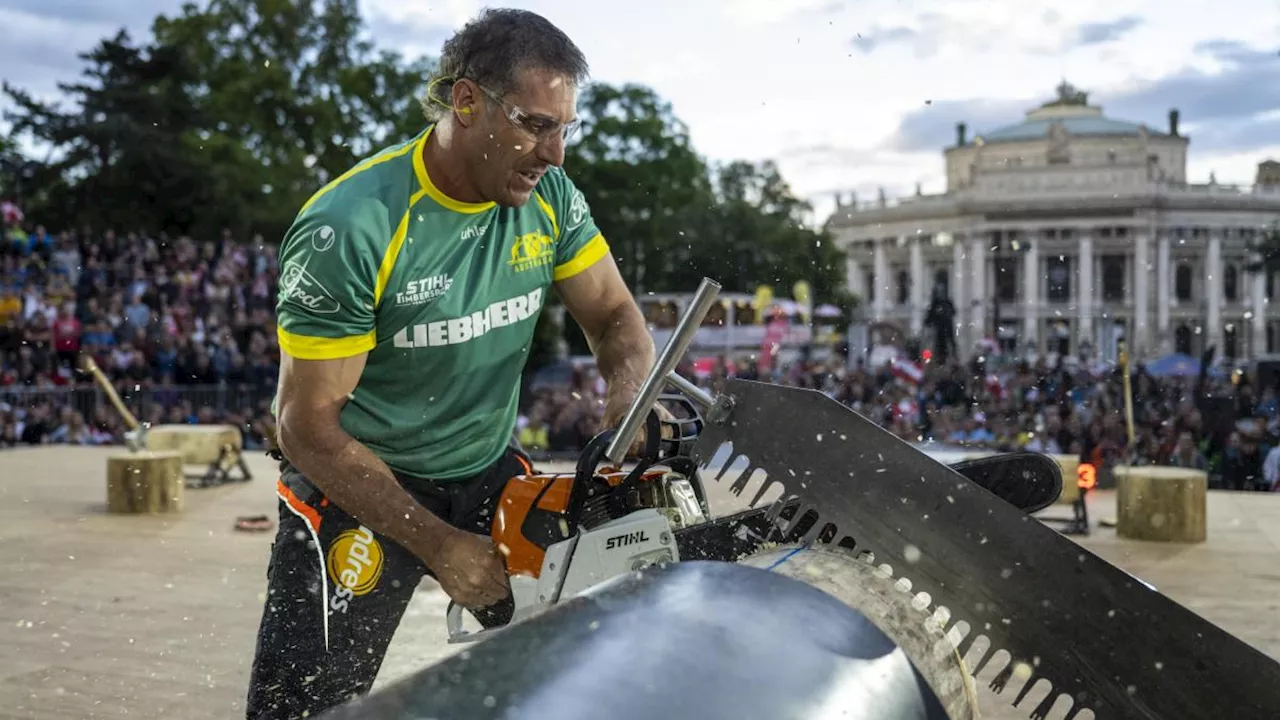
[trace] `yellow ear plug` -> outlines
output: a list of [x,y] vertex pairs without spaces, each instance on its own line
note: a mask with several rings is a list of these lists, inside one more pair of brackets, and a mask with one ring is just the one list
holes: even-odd
[[468,115],[472,113],[472,109],[469,107],[465,107],[460,110],[461,114],[466,114]]

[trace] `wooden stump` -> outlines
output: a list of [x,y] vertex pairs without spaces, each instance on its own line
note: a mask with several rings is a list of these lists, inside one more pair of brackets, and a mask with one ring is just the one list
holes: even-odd
[[150,451],[176,451],[182,454],[184,464],[206,466],[218,460],[224,446],[230,446],[234,452],[230,454],[231,462],[237,459],[242,448],[242,435],[236,427],[228,425],[204,425],[170,424],[154,426],[147,432],[147,446]]
[[1079,496],[1079,488],[1077,482],[1077,469],[1079,465],[1079,456],[1058,454],[1049,456],[1060,466],[1062,474],[1062,491],[1057,501],[1060,504],[1072,504]]
[[118,453],[107,457],[107,497],[108,511],[114,513],[171,513],[182,512],[184,485],[183,473],[183,456],[176,452],[143,451],[136,453]]
[[1117,535],[1132,539],[1165,542],[1203,542],[1206,538],[1206,508],[1207,474],[1203,471],[1185,468],[1153,466],[1116,467]]

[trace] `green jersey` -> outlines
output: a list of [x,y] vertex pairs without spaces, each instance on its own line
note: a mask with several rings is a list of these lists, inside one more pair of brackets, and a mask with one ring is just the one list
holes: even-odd
[[413,477],[454,480],[476,474],[498,458],[511,441],[517,416],[520,381],[538,318],[554,282],[576,275],[606,256],[610,249],[591,217],[587,202],[562,170],[554,167],[544,174],[530,201],[520,209],[460,202],[445,196],[430,180],[422,157],[430,126],[420,136],[370,157],[317,192],[302,208],[281,245],[277,329],[281,351],[299,359],[336,359],[368,352],[367,365],[339,418],[343,429],[378,455],[392,470]]

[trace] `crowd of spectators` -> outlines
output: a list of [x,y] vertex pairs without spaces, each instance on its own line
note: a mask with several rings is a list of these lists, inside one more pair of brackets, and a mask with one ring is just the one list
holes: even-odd
[[0,242],[0,446],[57,442],[96,444],[118,441],[125,429],[117,413],[85,392],[79,403],[56,404],[53,398],[66,396],[39,391],[93,385],[93,376],[82,371],[82,355],[92,358],[143,422],[231,422],[245,429],[248,446],[261,445],[271,423],[268,403],[279,369],[273,310],[278,270],[274,247],[256,238],[251,242],[236,241],[228,230],[217,240],[93,231],[89,228],[52,235],[39,226],[29,232],[11,224]]
[[[1062,363],[1011,361],[1000,364],[979,357],[965,363],[923,364],[923,379],[904,380],[891,363],[872,368],[856,360],[853,368],[801,362],[762,378],[752,362],[733,363],[718,359],[710,373],[697,374],[687,363],[679,371],[708,390],[716,391],[728,377],[770,381],[819,391],[852,408],[908,442],[1000,452],[1025,450],[1087,458],[1101,471],[1104,484],[1116,464],[1179,466],[1207,470],[1212,486],[1245,490],[1275,490],[1280,479],[1280,404],[1274,387],[1258,391],[1247,375],[1210,375],[1201,393],[1224,399],[1229,405],[1227,426],[1209,424],[1195,401],[1197,377],[1155,378],[1139,369],[1131,376],[1135,435],[1132,447],[1127,438],[1121,372]],[[526,447],[553,452],[573,452],[597,430],[603,384],[590,368],[578,370],[569,388],[539,390],[520,420],[519,439]]]
[[[270,404],[280,362],[272,314],[279,270],[273,244],[236,240],[229,231],[214,241],[83,229],[52,235],[39,226],[28,232],[11,225],[0,243],[0,447],[50,443],[105,444],[120,442],[126,429],[118,414],[95,393],[44,392],[69,387],[92,387],[93,377],[79,370],[82,356],[91,356],[144,423],[228,423],[243,428],[246,448],[265,448],[274,430]],[[890,366],[796,363],[761,378],[753,363],[719,360],[708,375],[682,365],[686,376],[714,390],[729,376],[772,381],[819,390],[910,441],[1002,451],[1025,449],[1055,454],[1088,455],[1103,472],[1120,461],[1205,468],[1215,486],[1272,490],[1280,476],[1280,405],[1274,387],[1259,391],[1247,377],[1213,377],[1213,393],[1231,398],[1235,425],[1210,427],[1193,399],[1193,378],[1155,378],[1140,372],[1134,378],[1136,441],[1127,442],[1119,375],[1071,365],[982,360],[923,365],[923,377],[905,379]],[[577,369],[566,381],[530,392],[516,429],[522,445],[535,452],[573,453],[599,430],[604,384],[588,365]]]

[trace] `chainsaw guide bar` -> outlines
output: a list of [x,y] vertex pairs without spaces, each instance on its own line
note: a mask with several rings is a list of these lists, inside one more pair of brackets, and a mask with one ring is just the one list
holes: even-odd
[[[1233,718],[1280,718],[1280,664],[975,483],[820,392],[730,378],[710,411],[694,450],[703,484],[718,483],[756,508],[769,507],[767,517],[784,539],[843,546],[892,577],[914,605],[930,609],[976,677],[997,655],[1009,658],[989,686],[997,693],[1019,686],[1014,706],[1052,686],[1029,716],[1039,720],[1069,704],[1068,720],[1089,709],[1098,720],[1167,720]],[[976,661],[968,652],[984,637],[986,650]]]

